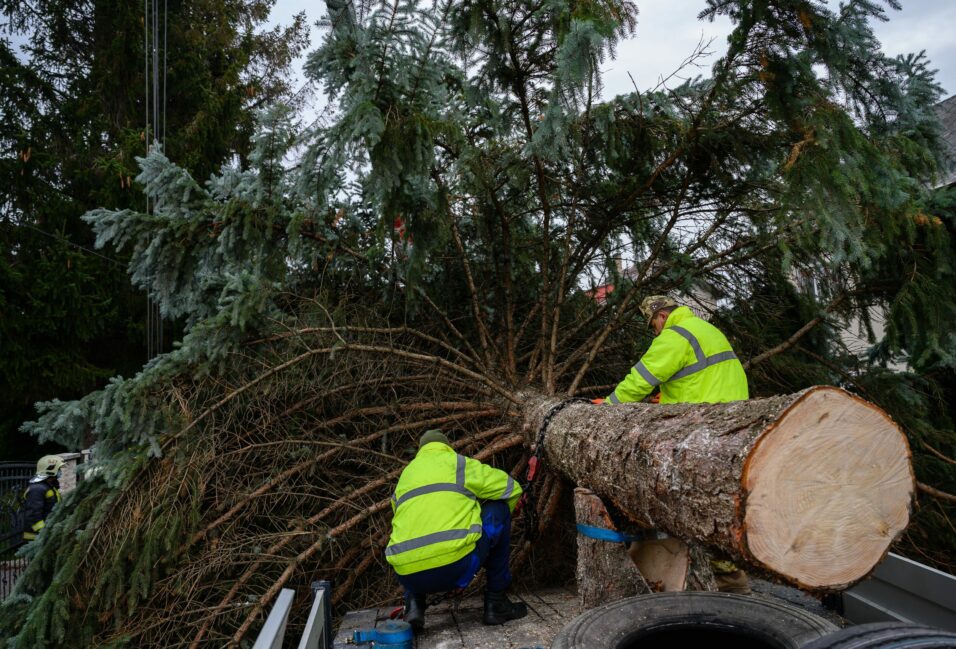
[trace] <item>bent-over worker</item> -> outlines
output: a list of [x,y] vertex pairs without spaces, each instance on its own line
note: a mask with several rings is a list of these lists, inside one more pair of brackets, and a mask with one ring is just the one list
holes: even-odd
[[421,437],[418,452],[401,474],[392,501],[393,517],[391,534],[385,553],[405,591],[405,618],[416,632],[423,628],[427,594],[451,592],[467,587],[481,566],[485,567],[487,583],[484,600],[483,623],[491,625],[526,616],[527,611],[524,603],[512,603],[505,593],[512,580],[508,564],[512,513],[522,493],[520,485],[507,473],[456,453],[445,435],[437,430],[429,430]]
[[630,372],[604,401],[613,404],[641,401],[651,393],[655,387],[660,387],[660,403],[713,403],[746,400],[749,396],[747,378],[741,364],[724,334],[709,322],[695,316],[689,308],[666,296],[651,296],[642,301],[641,310],[655,333],[655,338],[649,348]]
[[[657,295],[645,298],[640,308],[656,338],[642,357],[604,402],[615,404],[641,401],[659,386],[660,393],[654,401],[662,404],[683,403],[715,403],[749,399],[748,383],[744,369],[724,334],[709,322],[695,316],[689,308],[666,296]],[[719,590],[726,592],[750,593],[749,583],[746,573],[727,559],[712,559],[711,563]]]

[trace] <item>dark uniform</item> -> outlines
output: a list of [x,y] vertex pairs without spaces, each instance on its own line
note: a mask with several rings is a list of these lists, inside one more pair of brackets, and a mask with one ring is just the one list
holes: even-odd
[[24,523],[23,539],[30,541],[36,538],[37,534],[45,525],[46,520],[55,505],[59,503],[61,498],[57,476],[35,476],[30,482],[24,493],[23,499]]
[[37,462],[37,474],[32,478],[23,493],[23,540],[32,541],[46,525],[46,520],[53,508],[60,500],[60,484],[57,478],[64,461],[57,455],[46,455]]

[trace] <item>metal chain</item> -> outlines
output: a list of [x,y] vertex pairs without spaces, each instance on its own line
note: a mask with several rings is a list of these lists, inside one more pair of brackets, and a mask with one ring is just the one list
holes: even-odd
[[589,398],[571,397],[563,400],[553,405],[543,419],[534,444],[532,456],[529,460],[529,470],[530,474],[525,488],[526,496],[524,505],[527,519],[525,535],[529,540],[533,540],[537,537],[538,517],[536,507],[536,492],[534,488],[536,475],[542,454],[544,437],[551,420],[559,413],[570,404],[578,402],[590,402]]
[[534,448],[534,454],[539,457],[542,446],[545,433],[552,419],[566,407],[571,404],[577,402],[590,402],[589,398],[573,397],[561,401],[551,407],[545,416],[539,429]]

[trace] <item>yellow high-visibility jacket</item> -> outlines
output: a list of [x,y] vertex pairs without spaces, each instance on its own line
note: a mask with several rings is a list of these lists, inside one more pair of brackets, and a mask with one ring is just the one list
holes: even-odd
[[606,401],[613,404],[641,401],[659,384],[661,391],[660,403],[715,403],[749,399],[747,379],[743,368],[726,337],[715,327],[701,318],[696,317],[688,307],[678,307],[670,314],[661,332],[625,379],[621,381]]
[[482,533],[480,500],[505,500],[512,512],[522,492],[520,485],[505,472],[457,454],[452,448],[441,442],[431,442],[424,445],[401,474],[392,500],[393,518],[391,535],[385,552],[387,560],[400,576],[450,564],[471,552]]

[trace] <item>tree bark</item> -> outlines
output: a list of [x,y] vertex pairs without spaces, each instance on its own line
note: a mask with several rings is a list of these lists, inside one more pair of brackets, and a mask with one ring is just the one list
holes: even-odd
[[[630,404],[615,406],[573,402],[553,412],[543,437],[543,453],[549,464],[582,487],[588,488],[642,526],[660,529],[692,543],[697,541],[810,590],[843,589],[868,574],[906,527],[915,488],[908,443],[900,430],[881,409],[835,387],[813,387],[796,394],[721,404]],[[546,417],[562,400],[526,394],[526,432],[533,443]]]

